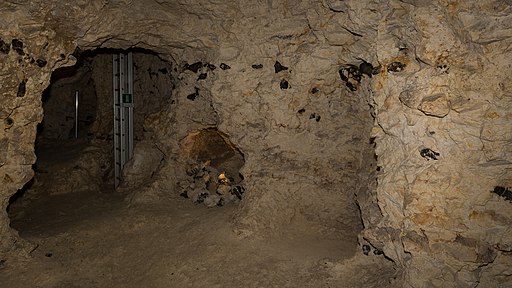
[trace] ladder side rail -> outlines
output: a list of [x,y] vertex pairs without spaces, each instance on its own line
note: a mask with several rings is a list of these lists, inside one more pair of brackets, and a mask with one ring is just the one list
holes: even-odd
[[133,86],[133,57],[132,52],[129,52],[127,56],[127,93],[131,95],[131,103],[128,108],[128,115],[127,119],[128,123],[128,130],[127,137],[128,147],[127,156],[129,160],[133,157],[134,125],[134,118],[133,107],[134,103]]
[[121,168],[123,168],[126,161],[126,137],[127,131],[126,127],[125,110],[122,99],[123,96],[126,92],[125,86],[126,70],[126,62],[125,64],[126,59],[124,54],[120,52],[119,56],[120,62],[120,71],[119,75],[120,83],[120,107],[120,142]]
[[119,58],[117,54],[112,54],[112,69],[113,73],[112,76],[113,98],[113,112],[114,116],[113,127],[114,164],[115,176],[114,183],[115,187],[113,188],[117,188],[120,182],[121,165],[120,160],[120,122],[119,124],[120,119],[120,115],[119,83]]

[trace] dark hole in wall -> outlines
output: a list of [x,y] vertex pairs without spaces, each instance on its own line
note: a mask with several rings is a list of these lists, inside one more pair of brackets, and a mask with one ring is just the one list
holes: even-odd
[[199,162],[205,162],[209,161],[211,166],[217,168],[220,172],[225,171],[229,177],[233,177],[238,182],[242,181],[244,177],[240,174],[240,170],[243,166],[245,162],[243,153],[230,141],[228,136],[215,128],[209,128],[192,132],[181,141],[181,146],[187,156],[194,161]]
[[181,147],[186,156],[191,160],[190,166],[187,168],[186,173],[189,177],[184,184],[180,195],[191,200],[196,204],[203,204],[208,207],[221,206],[237,203],[242,200],[245,192],[245,188],[243,182],[244,178],[240,171],[245,163],[244,155],[229,139],[228,135],[221,132],[214,128],[209,128],[189,133],[181,142]]
[[[35,146],[37,161],[34,166],[35,176],[33,180],[11,198],[11,207],[25,207],[29,205],[39,203],[38,198],[66,198],[61,195],[80,193],[113,192],[113,137],[112,54],[126,51],[115,49],[99,49],[82,51],[78,49],[72,54],[78,59],[74,66],[58,68],[52,73],[49,86],[43,92],[41,96],[44,114],[43,120],[37,127],[37,134]],[[147,116],[165,110],[174,98],[173,92],[175,80],[174,64],[166,61],[153,51],[135,48],[126,50],[133,53],[134,93],[135,102],[134,121],[135,142],[144,139],[143,123]],[[78,137],[75,138],[75,90],[79,90],[78,127]],[[14,209],[10,212],[11,219],[17,213],[22,211]]]

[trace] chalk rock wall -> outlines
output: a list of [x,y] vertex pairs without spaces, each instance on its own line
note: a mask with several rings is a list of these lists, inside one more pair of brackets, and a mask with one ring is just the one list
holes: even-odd
[[[377,125],[374,129],[377,145],[378,165],[382,167],[378,180],[378,202],[385,216],[376,229],[368,229],[364,234],[384,248],[385,253],[407,268],[406,283],[414,287],[446,286],[449,282],[458,287],[471,287],[478,283],[483,287],[508,286],[512,281],[509,277],[512,260],[510,252],[512,205],[506,198],[490,192],[497,186],[510,186],[510,139],[511,126],[509,109],[511,92],[508,74],[510,53],[504,47],[509,46],[511,7],[506,1],[485,1],[472,4],[444,1],[428,5],[411,1],[407,3],[391,3],[380,25],[377,42],[377,52],[380,63],[392,69],[385,69],[373,85]],[[406,65],[404,69],[393,69],[397,61]],[[433,154],[428,155],[424,149],[431,149]]]
[[[511,186],[510,101],[509,56],[511,7],[508,1],[479,1],[475,4],[452,1],[257,1],[154,1],[54,1],[33,1],[30,6],[7,1],[0,3],[0,59],[0,80],[2,84],[0,144],[0,198],[5,206],[10,196],[31,178],[36,124],[42,119],[41,94],[48,84],[51,70],[75,63],[70,54],[78,46],[82,49],[139,47],[149,49],[181,66],[199,61],[215,65],[216,70],[204,65],[199,73],[209,73],[205,81],[197,81],[198,72],[181,69],[175,95],[179,110],[170,106],[147,118],[144,123],[158,147],[180,163],[178,142],[191,131],[216,125],[244,154],[246,163],[243,169],[247,191],[236,222],[237,232],[246,237],[284,232],[287,228],[310,230],[329,238],[343,230],[359,231],[357,200],[365,226],[359,237],[381,250],[403,270],[404,287],[456,286],[462,287],[510,285],[512,208],[505,188]],[[363,76],[355,91],[342,82],[337,71],[349,64],[359,65],[363,60],[381,69],[378,75]],[[8,226],[8,220],[2,208],[0,228],[2,253],[11,250],[19,240]],[[165,192],[167,181],[179,180],[179,171],[169,165],[163,167],[152,188]],[[276,72],[276,61],[289,69]],[[199,97],[192,101],[187,96],[195,93],[197,87]]]

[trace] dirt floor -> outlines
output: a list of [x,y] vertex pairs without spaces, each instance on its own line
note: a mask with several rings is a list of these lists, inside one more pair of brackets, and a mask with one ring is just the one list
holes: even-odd
[[364,256],[358,247],[356,239],[321,239],[313,233],[285,231],[279,239],[264,239],[238,238],[230,221],[236,216],[236,205],[212,208],[195,205],[188,200],[179,197],[151,204],[130,205],[120,193],[102,193],[98,191],[77,191],[58,195],[46,194],[19,199],[10,209],[11,226],[19,232],[21,237],[31,243],[28,256],[22,252],[0,263],[0,287],[238,287],[397,287],[390,283],[396,274],[392,264],[382,256]]

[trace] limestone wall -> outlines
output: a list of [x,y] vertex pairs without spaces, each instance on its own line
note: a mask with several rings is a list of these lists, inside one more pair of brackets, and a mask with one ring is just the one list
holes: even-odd
[[[509,77],[511,6],[507,1],[308,1],[108,1],[33,1],[31,6],[4,1],[0,6],[0,80],[2,84],[0,144],[0,196],[5,206],[10,196],[31,178],[36,124],[42,119],[41,94],[48,84],[51,71],[60,66],[74,64],[69,54],[78,46],[84,49],[100,47],[123,48],[134,46],[150,49],[181,64],[202,61],[216,66],[204,82],[191,84],[198,74],[184,69],[176,93],[181,109],[164,111],[146,121],[156,140],[168,151],[176,151],[176,143],[191,130],[216,125],[244,153],[247,196],[241,207],[236,227],[241,236],[266,235],[298,222],[314,223],[325,236],[344,227],[360,225],[348,219],[359,212],[353,201],[357,195],[366,227],[360,236],[381,250],[403,270],[404,287],[456,286],[462,287],[510,285],[512,206],[504,189],[492,194],[496,186],[511,187],[510,97],[512,88]],[[355,92],[340,79],[338,70],[348,64],[359,65],[363,60],[382,69],[372,77],[363,76]],[[2,253],[13,250],[18,239],[8,227],[8,220],[2,208],[0,228]],[[197,87],[204,95],[193,101],[186,99]],[[375,144],[378,169],[372,162],[372,140]],[[277,61],[289,69],[276,73],[274,66]],[[165,166],[161,173],[171,173],[173,169]],[[219,69],[223,62],[231,69]]]

